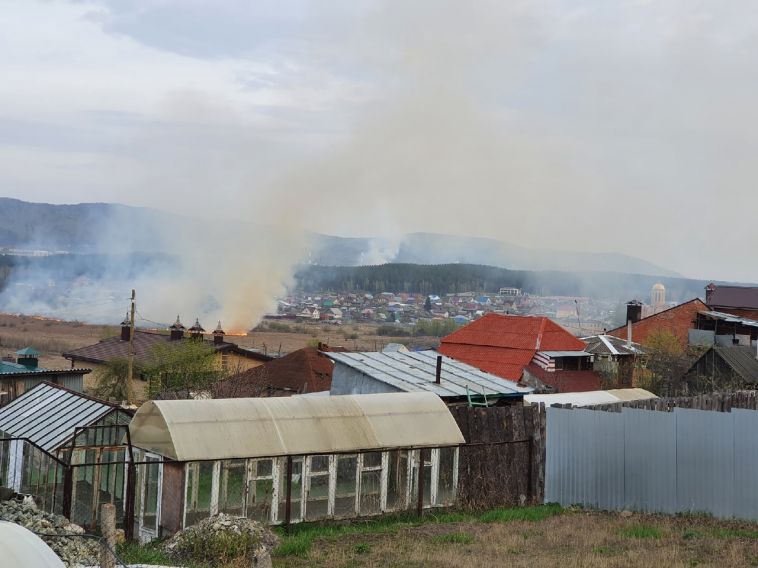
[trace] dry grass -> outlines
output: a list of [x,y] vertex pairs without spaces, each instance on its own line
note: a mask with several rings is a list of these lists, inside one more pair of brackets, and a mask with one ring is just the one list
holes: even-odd
[[721,521],[703,517],[673,517],[635,514],[629,518],[613,513],[570,511],[564,514],[534,521],[427,523],[400,529],[396,532],[347,534],[315,540],[306,556],[279,556],[274,559],[274,567],[368,567],[391,566],[407,567],[434,566],[446,567],[477,566],[487,567],[514,566],[533,567],[572,566],[595,567],[646,566],[666,567],[713,566],[758,566],[758,526],[744,523]]

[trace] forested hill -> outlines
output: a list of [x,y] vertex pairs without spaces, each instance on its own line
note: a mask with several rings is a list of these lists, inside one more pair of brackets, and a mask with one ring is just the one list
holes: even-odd
[[345,267],[301,266],[296,273],[296,286],[303,291],[359,291],[373,294],[383,292],[403,292],[427,294],[440,294],[482,291],[495,294],[501,287],[517,287],[528,293],[543,295],[588,296],[618,300],[625,300],[635,298],[646,299],[654,282],[661,282],[667,287],[667,299],[680,301],[704,295],[705,281],[690,279],[604,272],[572,272],[512,270],[484,265],[458,264],[429,265],[395,263],[373,266],[349,266]]

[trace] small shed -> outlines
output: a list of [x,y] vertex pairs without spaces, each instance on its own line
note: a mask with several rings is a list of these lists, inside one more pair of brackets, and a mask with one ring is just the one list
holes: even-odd
[[31,347],[28,347],[15,352],[15,363],[12,357],[4,358],[0,363],[0,406],[7,404],[39,384],[43,382],[51,382],[79,392],[84,391],[83,376],[91,372],[91,369],[47,369],[39,366],[39,357],[40,353]]
[[457,490],[458,446],[465,442],[457,424],[440,398],[430,392],[393,395],[358,395],[354,396],[150,401],[139,408],[129,428],[138,464],[138,492],[143,500],[136,509],[139,534],[143,540],[167,535],[219,512],[244,516],[272,524],[365,516],[415,508],[421,485],[424,507],[452,506]]
[[406,349],[380,352],[330,352],[324,354],[335,361],[330,392],[335,395],[403,392],[433,392],[447,403],[468,402],[473,397],[480,399],[484,396],[490,403],[503,399],[520,401],[525,394],[531,393],[533,389],[482,371],[470,365],[442,355],[433,350],[411,352]]
[[71,520],[87,527],[95,524],[100,503],[108,502],[115,504],[119,513],[123,512],[124,488],[123,466],[108,465],[96,466],[117,461],[123,462],[125,449],[121,444],[121,434],[109,426],[127,425],[131,418],[131,412],[113,403],[91,397],[55,384],[45,382],[38,385],[0,409],[0,483],[18,492],[34,494],[41,508],[50,511],[60,510],[63,498],[63,473],[67,465],[88,464],[75,468],[69,498],[72,505]]

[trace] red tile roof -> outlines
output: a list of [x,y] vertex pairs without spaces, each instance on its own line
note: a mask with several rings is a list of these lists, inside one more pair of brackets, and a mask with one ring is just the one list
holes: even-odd
[[529,364],[526,368],[527,372],[537,378],[546,385],[550,386],[555,388],[557,392],[583,392],[601,390],[602,386],[600,376],[592,371],[561,371],[549,372],[534,364]]
[[486,314],[481,318],[455,331],[442,339],[439,351],[443,354],[477,367],[482,370],[510,380],[519,380],[525,366],[529,364],[537,350],[546,351],[583,351],[586,347],[584,343],[569,332],[548,318],[544,317]]
[[[305,347],[246,371],[219,384],[215,394],[215,398],[229,398],[271,396],[287,396],[297,393],[328,391],[331,385],[333,362],[313,347]],[[339,347],[334,351],[341,351]]]

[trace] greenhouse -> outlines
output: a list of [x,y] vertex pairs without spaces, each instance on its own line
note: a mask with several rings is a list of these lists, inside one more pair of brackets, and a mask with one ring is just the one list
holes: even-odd
[[440,398],[431,393],[382,394],[311,397],[152,401],[143,404],[129,425],[138,474],[135,508],[136,523],[141,540],[164,536],[218,512],[240,515],[273,524],[368,516],[409,509],[451,506],[456,499],[459,445],[465,442],[457,424]]

